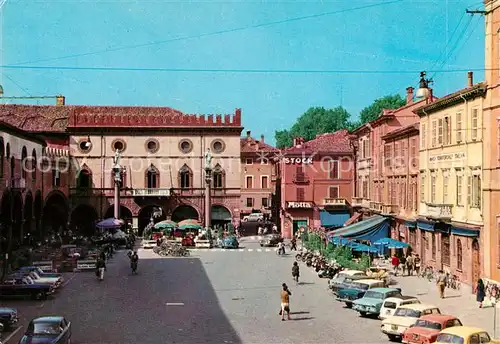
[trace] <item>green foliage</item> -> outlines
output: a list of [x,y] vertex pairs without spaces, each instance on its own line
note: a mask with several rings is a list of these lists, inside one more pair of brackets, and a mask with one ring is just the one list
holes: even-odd
[[381,98],[377,99],[370,105],[361,110],[359,118],[360,118],[360,125],[371,121],[379,117],[384,109],[396,109],[401,107],[406,104],[406,100],[402,98],[398,93],[394,95],[388,95]]
[[359,270],[363,270],[363,271],[367,269],[371,266],[371,259],[369,255],[367,254],[363,254],[358,264],[360,268]]
[[276,147],[280,149],[290,147],[293,145],[293,139],[291,133],[287,130],[282,130],[280,131],[276,131],[275,134],[276,143]]
[[309,233],[307,236],[307,240],[305,241],[305,245],[308,250],[314,251],[318,251],[322,252],[324,248],[324,244],[322,238],[318,235],[313,233]]

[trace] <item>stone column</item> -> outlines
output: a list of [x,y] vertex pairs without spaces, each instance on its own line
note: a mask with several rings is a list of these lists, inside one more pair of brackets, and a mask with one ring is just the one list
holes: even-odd
[[205,212],[204,216],[205,220],[205,227],[210,229],[211,225],[211,191],[212,169],[208,167],[206,168],[205,169]]

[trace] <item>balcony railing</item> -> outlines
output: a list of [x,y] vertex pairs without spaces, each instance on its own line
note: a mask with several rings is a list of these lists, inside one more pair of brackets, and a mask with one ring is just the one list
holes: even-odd
[[146,188],[144,189],[133,189],[132,192],[133,196],[148,197],[157,197],[162,196],[167,197],[171,195],[170,189],[158,188]]
[[23,178],[11,178],[11,179],[7,181],[7,186],[13,189],[20,189],[22,190],[26,188],[26,180]]
[[355,206],[362,206],[363,202],[363,198],[361,197],[353,197],[352,200],[352,205]]
[[383,203],[379,202],[372,202],[374,201],[370,202],[370,209],[376,212],[382,212],[383,208]]
[[384,204],[382,207],[382,213],[385,214],[398,214],[399,212],[399,206],[397,205],[388,204]]
[[310,177],[305,174],[301,173],[297,173],[299,174],[295,174],[293,178],[293,182],[297,184],[305,184],[309,183],[310,179],[308,178]]
[[435,204],[427,203],[427,208],[426,217],[436,219],[451,219],[452,217],[452,209],[453,205],[447,204]]
[[324,198],[323,202],[323,206],[328,207],[343,207],[348,205],[347,201],[343,198]]

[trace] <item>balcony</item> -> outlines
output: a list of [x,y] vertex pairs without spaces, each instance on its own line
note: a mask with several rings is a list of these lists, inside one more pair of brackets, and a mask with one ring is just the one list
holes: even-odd
[[425,215],[427,218],[439,220],[451,220],[452,216],[452,209],[453,205],[447,204],[435,204],[427,203],[427,210]]
[[343,207],[348,206],[348,204],[346,200],[342,198],[324,198],[323,202],[323,206],[326,207]]
[[12,178],[8,180],[7,181],[7,187],[18,190],[24,190],[26,187],[26,180],[23,178]]
[[138,197],[169,197],[171,193],[171,189],[153,188],[146,188],[144,189],[133,189],[132,191],[132,195]]
[[383,208],[383,203],[379,202],[372,202],[374,201],[370,202],[370,207],[369,205],[370,210],[377,212],[382,212]]
[[352,200],[351,205],[354,207],[358,207],[367,208],[367,210],[370,206],[370,201],[367,199],[360,197],[353,197]]
[[293,178],[293,183],[298,184],[308,184],[310,181],[309,176],[303,173],[297,173],[299,174],[295,174]]
[[382,212],[383,214],[387,214],[394,215],[399,213],[399,206],[397,205],[389,204],[386,204],[382,205]]

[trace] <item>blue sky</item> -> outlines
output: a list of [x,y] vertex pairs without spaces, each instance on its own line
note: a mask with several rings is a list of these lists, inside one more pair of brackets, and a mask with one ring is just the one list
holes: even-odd
[[[466,72],[452,72],[458,70],[484,68],[484,17],[465,15],[465,8],[481,8],[481,0],[406,0],[380,5],[388,0],[332,1],[173,1],[7,0],[1,10],[1,65],[85,67],[100,67],[239,70],[338,71],[373,71],[369,73],[277,73],[104,71],[0,68],[0,80],[6,96],[45,95],[64,94],[68,104],[168,106],[187,113],[232,113],[237,106],[242,108],[244,126],[256,137],[263,133],[269,142],[274,142],[274,130],[290,127],[298,116],[312,106],[334,107],[342,104],[355,118],[361,109],[377,98],[395,92],[403,93],[407,86],[417,86],[419,70],[449,71],[428,74],[434,78],[435,95],[440,96],[466,86]],[[484,79],[484,72],[479,71],[474,73],[476,82]],[[286,20],[305,16],[314,16],[303,20]],[[216,34],[210,34],[238,28],[244,29]],[[354,8],[370,5],[374,7],[355,10]],[[162,44],[143,44],[171,40]],[[280,21],[271,25],[256,26]]]

